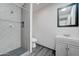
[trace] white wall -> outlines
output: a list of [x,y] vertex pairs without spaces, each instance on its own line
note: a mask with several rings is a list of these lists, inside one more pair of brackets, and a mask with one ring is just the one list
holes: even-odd
[[[40,11],[34,12],[33,17],[33,37],[36,37],[38,40],[37,44],[38,43],[49,48],[54,49],[55,48],[55,44],[56,30],[56,14],[55,16],[56,12],[56,8],[52,5],[54,4],[52,4],[46,7],[41,9]],[[55,9],[54,10],[54,8],[55,8]]]

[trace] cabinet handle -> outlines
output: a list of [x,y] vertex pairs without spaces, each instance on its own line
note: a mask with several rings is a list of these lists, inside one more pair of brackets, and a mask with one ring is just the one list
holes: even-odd
[[69,48],[66,48],[66,50],[69,50]]
[[69,51],[69,48],[68,49]]
[[67,53],[67,57],[69,53],[68,54],[69,48],[66,48]]
[[66,49],[67,51],[67,48]]

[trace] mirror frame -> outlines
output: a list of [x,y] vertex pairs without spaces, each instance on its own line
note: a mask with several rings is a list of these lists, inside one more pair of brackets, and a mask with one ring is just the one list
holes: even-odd
[[[70,4],[64,7],[60,8],[57,9],[57,27],[77,27],[78,25],[78,3],[73,3],[71,4]],[[71,6],[74,6],[72,5],[76,5],[76,9],[75,16],[75,25],[70,25],[60,26],[59,23],[59,11],[64,8]]]

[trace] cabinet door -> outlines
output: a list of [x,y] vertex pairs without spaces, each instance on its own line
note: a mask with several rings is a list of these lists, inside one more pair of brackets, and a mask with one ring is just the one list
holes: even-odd
[[56,47],[56,56],[67,56],[67,44],[58,44],[57,42]]
[[79,56],[79,47],[73,46],[74,45],[69,45],[69,49],[68,54],[70,56]]

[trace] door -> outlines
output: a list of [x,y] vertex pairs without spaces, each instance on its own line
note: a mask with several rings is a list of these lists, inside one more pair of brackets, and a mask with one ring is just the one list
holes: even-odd
[[71,45],[67,46],[69,47],[68,55],[71,56],[79,56],[79,47]]
[[67,56],[67,44],[63,44],[57,43],[56,46],[56,56]]

